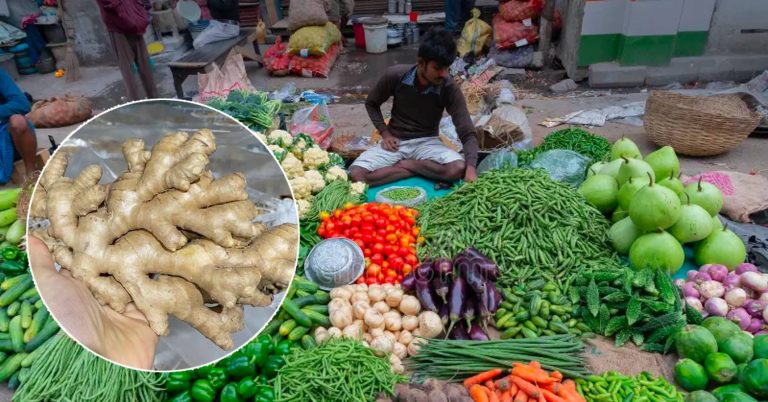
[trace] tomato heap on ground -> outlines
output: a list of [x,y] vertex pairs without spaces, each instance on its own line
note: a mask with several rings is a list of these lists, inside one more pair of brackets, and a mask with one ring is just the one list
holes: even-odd
[[321,223],[317,234],[324,238],[343,237],[354,241],[364,251],[366,272],[358,279],[357,283],[373,284],[378,283],[398,283],[415,268],[418,263],[416,255],[416,244],[424,241],[419,235],[419,229],[416,225],[417,210],[403,206],[378,203],[368,203],[359,205],[348,204],[344,208],[320,214]]

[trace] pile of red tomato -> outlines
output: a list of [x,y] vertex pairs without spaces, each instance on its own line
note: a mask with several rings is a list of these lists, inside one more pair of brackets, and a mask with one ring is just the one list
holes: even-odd
[[357,281],[357,283],[373,284],[378,283],[398,283],[417,266],[416,245],[424,240],[419,234],[419,229],[416,225],[417,210],[403,206],[378,203],[367,203],[359,205],[349,204],[330,213],[324,211],[320,215],[321,223],[317,232],[323,238],[343,237],[350,239],[360,246],[365,256],[365,272]]

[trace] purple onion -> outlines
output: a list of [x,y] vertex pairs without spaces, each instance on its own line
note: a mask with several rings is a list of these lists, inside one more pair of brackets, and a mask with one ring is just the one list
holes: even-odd
[[749,314],[753,317],[760,318],[765,307],[768,303],[765,303],[759,300],[750,299],[744,303],[743,307],[747,312]]
[[728,312],[728,306],[726,301],[721,298],[716,297],[706,300],[704,306],[705,310],[711,315],[716,316],[725,316]]
[[697,298],[697,299],[701,297],[696,285],[694,282],[687,282],[683,285],[682,289],[682,293],[685,298]]
[[690,270],[692,271],[688,271],[686,275],[686,280],[691,281],[695,280],[696,276],[697,276],[698,272],[694,270]]
[[713,280],[720,282],[724,280],[729,272],[727,267],[723,265],[712,265],[710,268],[708,273]]
[[749,325],[745,330],[750,333],[754,334],[761,330],[763,327],[763,320],[758,318],[751,318],[750,324]]
[[742,263],[735,268],[735,273],[739,274],[739,275],[744,273],[747,272],[758,272],[758,270],[756,266],[750,263]]
[[712,279],[710,275],[706,273],[705,273],[700,272],[695,275],[694,281],[700,284],[707,281],[711,281]]
[[727,313],[726,318],[738,324],[742,330],[747,330],[751,323],[752,318],[746,310],[742,308],[737,308]]

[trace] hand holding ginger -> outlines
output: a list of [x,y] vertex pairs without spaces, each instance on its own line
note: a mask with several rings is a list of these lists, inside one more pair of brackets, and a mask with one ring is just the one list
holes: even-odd
[[149,326],[145,317],[132,303],[128,305],[123,313],[118,313],[112,309],[97,302],[84,283],[73,278],[67,270],[56,271],[52,257],[44,243],[36,237],[28,236],[29,257],[38,288],[51,312],[56,316],[64,329],[90,350],[110,360],[133,368],[152,369],[155,351],[159,338]]

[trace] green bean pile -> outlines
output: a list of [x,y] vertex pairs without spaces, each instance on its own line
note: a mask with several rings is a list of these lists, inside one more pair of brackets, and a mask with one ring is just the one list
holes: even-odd
[[394,201],[404,201],[413,199],[417,197],[421,194],[419,190],[414,188],[399,188],[386,191],[381,194],[387,198]]
[[556,282],[563,293],[567,292],[575,275],[583,269],[600,262],[603,257],[616,258],[607,236],[607,231],[610,225],[603,215],[568,185],[551,180],[546,172],[539,170],[514,169],[488,171],[473,183],[466,184],[445,197],[435,199],[421,208],[420,227],[426,241],[419,249],[419,257],[451,257],[472,245],[499,265],[501,273],[498,283],[509,288],[522,282],[538,279]]
[[392,373],[387,357],[376,357],[373,350],[354,340],[348,339],[331,339],[310,350],[295,351],[285,357],[285,364],[280,370],[275,380],[276,402],[301,401],[353,401],[358,402],[375,400],[377,394],[381,392],[392,395],[395,384],[406,381],[405,377]]
[[42,353],[31,366],[31,371],[12,399],[17,402],[72,401],[151,402],[165,400],[165,375],[128,369],[98,357],[64,335],[57,335],[57,339],[47,343],[42,348]]
[[427,339],[425,344],[421,345],[419,353],[405,360],[405,368],[414,372],[417,377],[428,377],[443,380],[457,381],[494,368],[511,367],[513,362],[528,363],[535,360],[540,362],[541,366],[548,370],[557,370],[570,378],[579,378],[589,375],[583,355],[584,345],[575,335],[558,335],[527,339],[513,339],[493,341],[480,341]]
[[351,187],[350,182],[343,180],[335,180],[324,187],[312,200],[312,207],[301,220],[319,221],[319,213],[323,211],[332,212],[336,209],[341,208],[348,203],[359,204],[364,201],[364,195],[355,195],[351,193]]
[[576,380],[577,390],[588,402],[611,401],[628,401],[637,400],[679,402],[684,401],[684,395],[676,390],[676,388],[662,377],[655,379],[649,373],[645,372],[633,377],[610,371],[599,375],[591,375],[586,378]]
[[580,128],[567,128],[550,133],[539,146],[532,150],[524,151],[518,153],[518,162],[520,166],[526,166],[530,165],[538,154],[546,151],[558,149],[571,150],[591,159],[593,162],[602,161],[608,158],[610,152],[611,144],[607,139],[593,134]]

